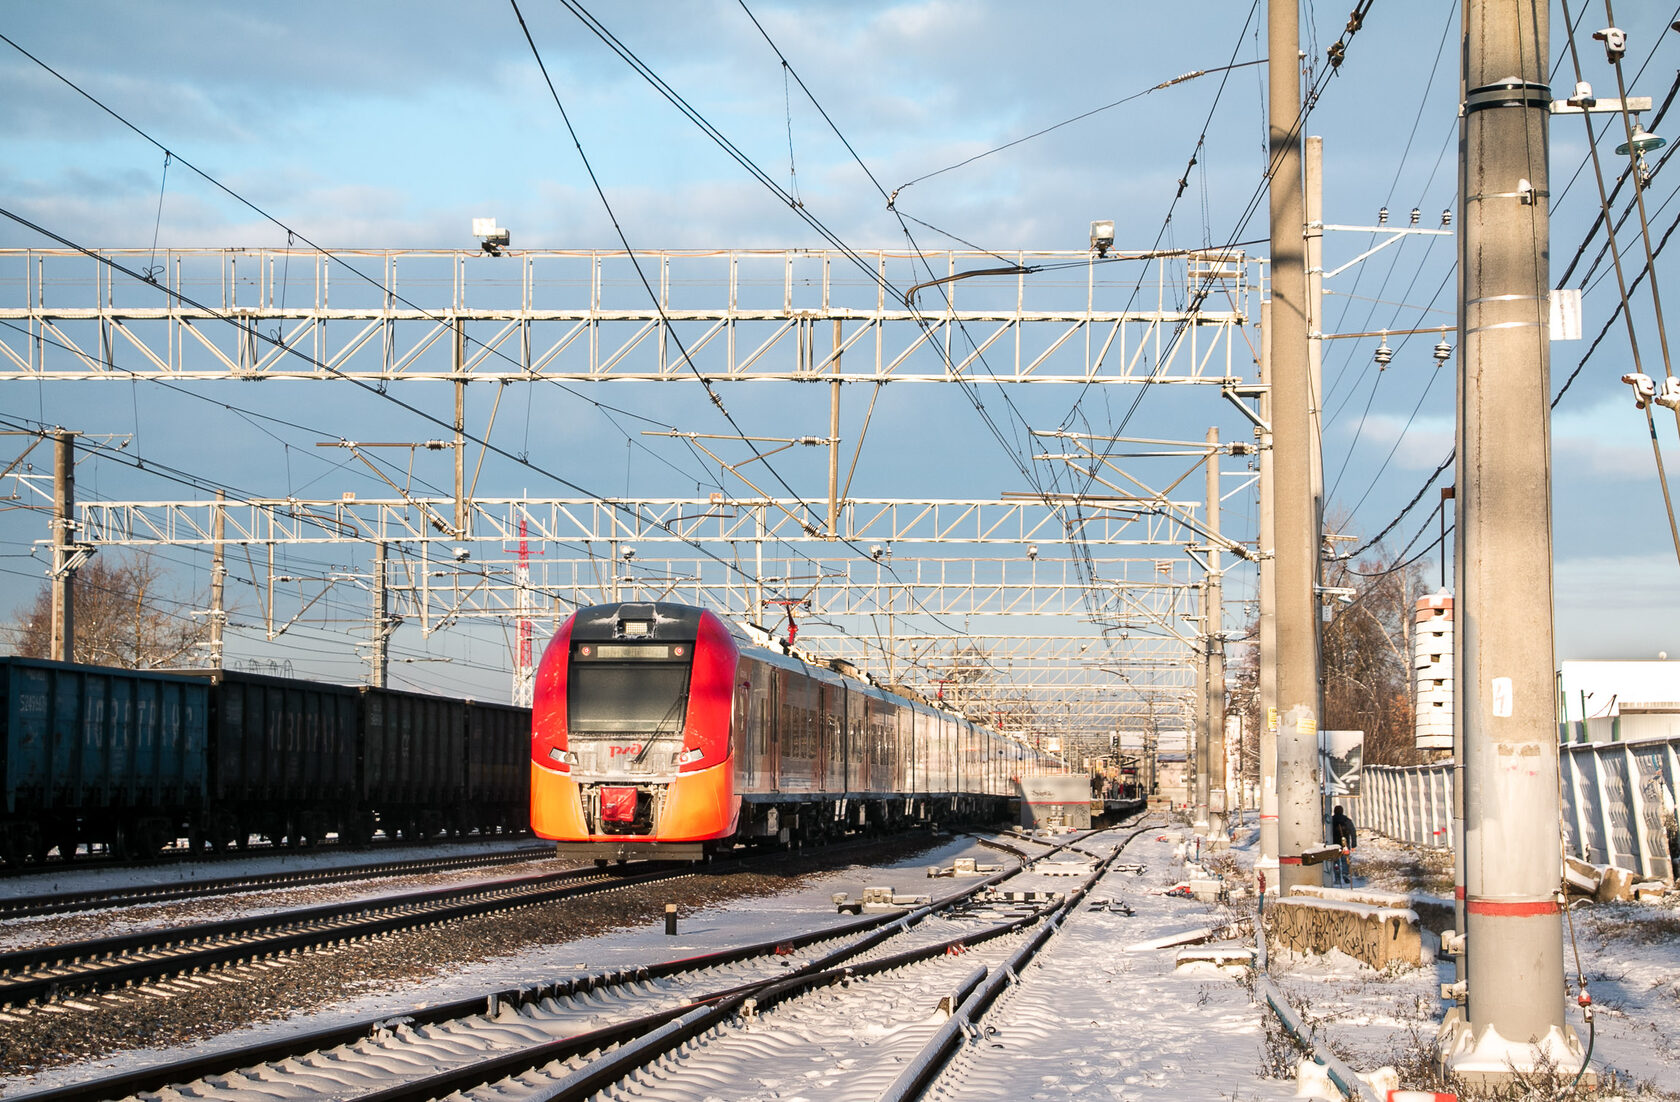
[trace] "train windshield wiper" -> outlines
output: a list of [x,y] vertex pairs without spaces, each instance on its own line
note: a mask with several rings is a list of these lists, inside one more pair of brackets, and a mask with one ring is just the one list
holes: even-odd
[[[687,691],[685,685],[683,693],[679,694],[665,714],[654,727],[650,736],[644,740],[641,750],[631,760],[630,765],[639,765],[653,746],[661,734],[677,733],[680,729],[675,722],[680,718],[679,713],[686,703]],[[671,725],[668,731],[667,724]]]

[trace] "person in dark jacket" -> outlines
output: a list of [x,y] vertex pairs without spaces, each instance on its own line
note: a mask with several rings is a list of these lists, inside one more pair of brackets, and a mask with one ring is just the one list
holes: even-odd
[[1336,805],[1333,810],[1331,825],[1332,842],[1342,850],[1332,865],[1333,877],[1338,885],[1351,886],[1351,875],[1349,861],[1349,855],[1357,847],[1355,825],[1341,805]]

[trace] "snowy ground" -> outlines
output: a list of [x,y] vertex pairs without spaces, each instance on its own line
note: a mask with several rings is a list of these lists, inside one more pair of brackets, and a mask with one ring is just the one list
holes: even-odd
[[[1081,908],[989,1020],[995,1030],[963,1056],[961,1090],[942,1088],[941,1097],[1034,1099],[1167,1097],[1260,1100],[1295,1097],[1294,1082],[1280,1078],[1294,1058],[1247,985],[1207,964],[1175,968],[1176,950],[1144,946],[1165,934],[1239,917],[1246,905],[1225,907],[1163,894],[1183,876],[1181,833],[1162,824],[1135,838],[1122,857],[1149,866],[1144,876],[1111,872],[1092,894],[1093,900],[1125,901],[1133,915],[1106,906]],[[562,930],[550,946],[461,968],[417,987],[371,993],[325,1010],[202,1042],[190,1051],[209,1051],[578,974],[786,936],[833,922],[832,894],[876,886],[943,896],[955,884],[926,878],[926,867],[970,855],[985,863],[1003,859],[971,838],[958,837],[939,849],[886,868],[854,867],[827,873],[782,896],[684,916],[676,936],[665,936],[662,925],[623,929],[587,940],[565,942]],[[1680,1098],[1680,1081],[1680,915],[1673,907],[1588,905],[1572,914],[1583,966],[1599,1007],[1592,1065],[1606,1078],[1616,1073],[1623,1098]],[[1348,1062],[1364,1072],[1386,1063],[1402,1068],[1404,1086],[1422,1087],[1441,1009],[1437,986],[1451,971],[1447,962],[1382,975],[1334,953],[1325,958],[1272,958],[1272,974],[1302,1014]],[[1380,887],[1414,887],[1428,881],[1417,855],[1374,836],[1364,838],[1356,868]],[[164,1053],[130,1052],[24,1079],[0,1080],[7,1098],[161,1061]],[[110,883],[144,873],[58,873],[61,890],[83,890],[91,877]],[[1249,831],[1232,851],[1231,879],[1245,878],[1253,853]],[[30,895],[48,889],[11,880],[1,890]],[[1093,836],[1090,847],[1105,848],[1129,832]],[[299,857],[252,859],[257,865]],[[231,875],[227,865],[206,874]],[[149,875],[179,876],[172,868]]]
[[[47,944],[119,936],[167,926],[255,916],[333,901],[347,901],[455,887],[555,870],[550,850],[524,863],[287,888],[132,906],[117,911],[95,910],[0,922],[0,953]],[[182,862],[127,868],[82,868],[48,865],[43,871],[0,879],[0,899],[125,889],[145,885],[171,885],[304,870],[376,864],[382,860],[419,860],[503,853],[533,848],[534,840],[527,837],[408,847],[396,855],[326,848],[315,851],[288,851],[203,864]]]
[[[1630,904],[1598,904],[1587,901],[1574,906],[1563,929],[1569,996],[1576,991],[1570,921],[1583,972],[1597,1007],[1591,1066],[1601,1082],[1599,1097],[1680,1099],[1680,908]],[[1303,1016],[1352,1067],[1365,1072],[1385,1064],[1400,1068],[1406,1087],[1430,1085],[1435,1038],[1443,1012],[1438,985],[1455,979],[1451,958],[1441,957],[1422,968],[1381,974],[1338,952],[1322,957],[1273,955],[1269,972]],[[1355,884],[1390,890],[1418,890],[1446,904],[1452,895],[1450,864],[1442,853],[1418,850],[1362,830],[1358,858],[1354,863]],[[1571,1000],[1565,1019],[1586,1043],[1589,1031]],[[1438,954],[1439,939],[1426,931],[1425,951]],[[1254,851],[1239,845],[1233,854],[1246,865]],[[1566,1084],[1577,1068],[1559,1069]]]

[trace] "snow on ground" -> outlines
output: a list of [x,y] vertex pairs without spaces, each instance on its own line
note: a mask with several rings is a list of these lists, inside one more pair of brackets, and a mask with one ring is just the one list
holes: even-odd
[[[1183,876],[1180,835],[1156,827],[1126,846],[1121,863],[1142,862],[1144,874],[1110,870],[1015,986],[992,1008],[983,1042],[966,1048],[953,1072],[930,1097],[970,1099],[1158,1098],[1271,1100],[1295,1097],[1295,1081],[1262,1078],[1265,1038],[1262,1011],[1247,988],[1209,962],[1176,967],[1178,947],[1153,948],[1146,945],[1176,933],[1222,923],[1229,915],[1196,899],[1165,895]],[[1127,916],[1115,906],[1120,902],[1135,912]]]
[[[480,962],[418,986],[395,991],[375,991],[325,1010],[260,1024],[165,1053],[151,1050],[122,1053],[92,1063],[55,1069],[26,1079],[0,1078],[0,1096],[26,1098],[32,1093],[158,1064],[383,1017],[398,1017],[414,1009],[656,961],[679,959],[741,945],[776,940],[835,924],[840,918],[830,896],[843,890],[856,899],[864,887],[885,886],[905,894],[947,895],[961,887],[963,882],[926,877],[930,865],[949,865],[954,857],[971,856],[983,863],[1014,865],[1015,861],[969,837],[958,836],[938,848],[890,866],[851,867],[809,878],[810,886],[773,898],[754,899],[746,907],[709,909],[681,918],[677,936],[665,935],[663,919],[641,928],[626,928],[584,940],[567,940],[564,928],[556,930],[553,944],[540,949]],[[230,875],[219,864],[212,876]]]
[[[1261,1100],[1296,1097],[1287,1069],[1295,1057],[1243,982],[1207,964],[1175,968],[1177,950],[1143,946],[1167,934],[1237,918],[1248,905],[1219,906],[1163,893],[1184,877],[1182,827],[1152,826],[1127,846],[1121,860],[1147,864],[1144,876],[1111,871],[994,1012],[989,1033],[963,1056],[963,1090],[947,1089],[943,1097],[1032,1099],[1168,1097]],[[891,866],[846,868],[811,879],[806,887],[738,909],[716,908],[683,917],[673,938],[658,924],[568,942],[562,929],[548,947],[479,963],[419,987],[368,994],[325,1011],[265,1024],[195,1045],[189,1052],[208,1052],[501,990],[791,935],[834,922],[831,894],[884,885],[906,894],[946,895],[964,882],[927,879],[926,869],[966,855],[991,864],[1009,860],[970,837],[957,837],[936,849]],[[1680,1082],[1680,913],[1672,907],[1588,904],[1574,911],[1575,941],[1599,1009],[1592,1064],[1603,1078],[1615,1073],[1626,1098],[1680,1098]],[[1338,952],[1317,959],[1274,954],[1270,971],[1303,1016],[1358,1071],[1397,1065],[1405,1087],[1424,1087],[1441,1011],[1437,985],[1452,978],[1449,959],[1379,974]],[[1366,834],[1354,869],[1357,883],[1390,889],[1419,887],[1450,896],[1451,887],[1429,879],[1426,858],[1396,843]],[[165,1054],[139,1051],[0,1085],[7,1098],[162,1061]],[[1231,852],[1230,880],[1250,880],[1253,830],[1244,830]],[[1085,846],[1105,851],[1131,830],[1093,836]],[[1019,886],[1065,890],[1072,880],[1042,876]],[[61,877],[120,877],[118,873],[62,873]],[[1130,916],[1096,901],[1128,904]],[[225,864],[204,875],[232,875]],[[1579,1029],[1580,1013],[1571,1008],[1569,1021]]]
[[[544,849],[525,863],[365,879],[341,883],[309,885],[129,906],[117,911],[97,909],[0,922],[0,952],[28,949],[46,944],[121,936],[171,926],[258,916],[335,901],[369,900],[400,894],[469,886],[522,874],[535,875],[556,870],[551,850]],[[0,879],[0,898],[35,897],[226,879],[243,876],[378,864],[383,860],[419,860],[503,853],[533,848],[533,839],[526,837],[416,846],[395,853],[341,850],[285,851],[202,864],[175,862],[126,868],[80,868],[52,865],[40,871]]]
[[[1680,1099],[1680,908],[1632,904],[1598,904],[1584,900],[1570,911],[1582,969],[1597,1007],[1591,1064],[1609,1098],[1619,1089],[1624,1097]],[[1438,928],[1445,923],[1424,922],[1426,952],[1436,958],[1420,968],[1379,973],[1338,951],[1318,958],[1274,953],[1269,972],[1303,1016],[1356,1070],[1367,1071],[1386,1064],[1399,1068],[1407,1087],[1428,1083],[1435,1038],[1444,1011],[1438,985],[1455,980],[1453,960],[1439,954]],[[1430,900],[1451,903],[1451,861],[1438,851],[1422,851],[1363,830],[1353,869],[1355,884],[1388,890],[1423,889]],[[1573,1001],[1576,988],[1569,922],[1563,929],[1568,988],[1565,1020],[1586,1043],[1589,1031]],[[1253,859],[1252,834],[1233,853],[1245,866]],[[1562,1081],[1572,1078],[1576,1068],[1567,1068]]]

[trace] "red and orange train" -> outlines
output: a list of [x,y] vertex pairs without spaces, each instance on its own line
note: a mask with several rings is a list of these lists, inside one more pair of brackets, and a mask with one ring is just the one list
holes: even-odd
[[1065,769],[1061,761],[927,703],[751,640],[710,611],[673,603],[616,603],[581,609],[565,622],[539,663],[532,720],[532,831],[556,842],[560,855],[608,861],[640,857],[698,858],[731,841],[810,840],[848,831],[919,821],[996,818],[1004,813],[1021,777]]

